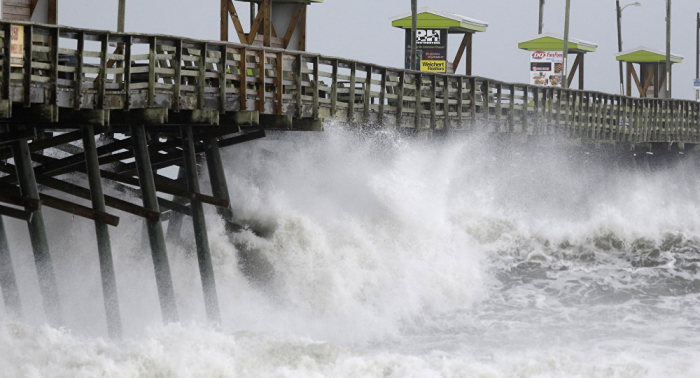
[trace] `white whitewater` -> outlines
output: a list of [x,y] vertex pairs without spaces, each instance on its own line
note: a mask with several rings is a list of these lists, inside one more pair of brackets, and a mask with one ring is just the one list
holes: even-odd
[[[168,244],[181,322],[162,326],[149,249],[143,245],[141,222],[123,213],[121,226],[111,230],[125,335],[123,341],[106,340],[93,223],[45,210],[66,324],[62,330],[45,326],[25,224],[6,220],[26,320],[21,323],[9,320],[0,304],[0,377],[687,377],[700,376],[700,178],[687,163],[647,172],[616,171],[610,161],[594,162],[559,153],[499,148],[480,136],[429,142],[378,132],[355,133],[330,123],[324,133],[277,134],[228,149],[224,155],[235,214],[263,237],[247,231],[233,235],[234,245],[210,206],[206,210],[224,326],[217,330],[206,325],[190,226],[185,221],[183,242]],[[274,273],[266,283],[252,283],[238,268],[236,247],[254,251],[270,262]]]

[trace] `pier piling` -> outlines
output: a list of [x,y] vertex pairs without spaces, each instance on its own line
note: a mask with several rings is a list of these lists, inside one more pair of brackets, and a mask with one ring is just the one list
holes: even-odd
[[5,306],[10,316],[15,319],[22,319],[22,312],[21,303],[15,275],[4,225],[3,217],[0,215],[0,286],[2,293]]
[[[177,322],[179,318],[176,304],[172,279],[163,232],[161,221],[157,220],[147,220],[147,226],[155,273],[162,315],[164,322]],[[133,124],[129,126],[132,138],[135,158],[144,207],[151,211],[160,212],[149,153],[144,124]]]
[[[119,339],[122,335],[122,328],[113,259],[108,225],[95,218],[95,225],[103,293],[108,333],[111,338]],[[86,167],[93,209],[98,212],[106,212],[105,202],[95,141],[94,127],[89,125],[83,127],[83,139]]]
[[[54,326],[63,326],[62,312],[55,275],[51,259],[48,240],[42,210],[39,208],[34,210],[31,217],[27,222],[37,271],[39,286],[46,315],[49,323]],[[36,200],[40,199],[33,168],[27,139],[21,139],[13,143],[12,147],[21,195]]]
[[[208,320],[212,323],[217,325],[221,323],[217,292],[216,287],[212,263],[205,218],[202,202],[195,198],[190,199],[192,216],[199,267],[204,295],[205,308]],[[188,190],[194,193],[200,193],[193,134],[191,126],[180,126],[183,147],[184,167],[185,167]]]

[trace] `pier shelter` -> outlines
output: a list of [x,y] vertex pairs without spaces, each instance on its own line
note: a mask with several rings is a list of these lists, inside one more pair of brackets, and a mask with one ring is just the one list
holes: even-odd
[[[464,56],[466,75],[472,75],[473,49],[473,34],[480,32],[485,32],[488,26],[487,22],[481,21],[452,13],[434,10],[426,7],[417,10],[417,61],[420,66],[420,71],[451,73],[455,73]],[[405,60],[405,68],[409,69],[410,61],[412,15],[408,13],[391,18],[392,26],[405,30],[405,43],[406,47]],[[462,41],[455,57],[451,63],[448,59],[448,47],[447,42],[449,34],[462,35]]]
[[[644,47],[638,47],[633,49],[616,54],[616,60],[626,63],[625,87],[627,96],[632,96],[633,91],[632,87],[633,80],[640,98],[666,98],[665,74],[666,58],[665,52]],[[672,79],[672,69],[674,64],[682,62],[683,57],[676,54],[671,54],[671,70],[670,74]],[[639,66],[639,71],[635,68],[635,64]]]
[[[248,34],[243,30],[237,10],[232,0],[221,0],[221,41],[228,41],[228,22],[229,16],[232,21],[240,43],[257,46],[271,47],[301,51],[306,51],[306,25],[307,5],[314,3],[322,3],[324,0],[238,0],[242,2],[250,3],[251,15],[251,29]],[[254,11],[257,4],[257,12]]]
[[[518,48],[530,52],[531,84],[553,86],[561,86],[561,82],[554,77],[554,84],[546,75],[540,74],[545,71],[538,71],[536,65],[540,59],[550,59],[553,66],[550,72],[552,76],[561,78],[564,69],[563,64],[564,37],[549,33],[545,33],[518,43]],[[567,75],[568,79],[567,87],[571,87],[575,75],[578,73],[578,89],[584,90],[584,58],[586,53],[595,52],[597,49],[597,44],[573,38],[569,38],[568,47],[569,54],[576,55],[573,65],[569,74]]]

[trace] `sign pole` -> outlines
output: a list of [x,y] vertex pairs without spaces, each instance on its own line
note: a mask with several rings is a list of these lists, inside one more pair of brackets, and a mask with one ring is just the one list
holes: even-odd
[[540,0],[539,9],[539,23],[538,34],[542,34],[543,30],[543,24],[544,10],[545,0]]
[[667,0],[667,5],[666,28],[666,60],[665,64],[666,86],[666,98],[671,98],[671,88],[672,90],[671,81],[671,61],[670,57],[671,53],[671,0]]
[[570,0],[566,0],[565,23],[564,39],[563,54],[563,65],[562,69],[563,73],[562,83],[562,87],[566,89],[568,88],[568,53],[569,49],[568,45],[569,39],[569,32],[570,10]]
[[411,0],[412,19],[411,32],[411,69],[419,70],[416,66],[416,43],[417,21],[417,0]]
[[700,101],[700,11],[697,14],[697,18],[696,49],[696,72],[695,81],[696,97],[696,101]]
[[[621,14],[622,12],[620,6],[620,1],[616,0],[617,22],[618,44],[618,52],[622,52],[622,47],[621,26]],[[619,60],[619,68],[620,90],[620,94],[624,96],[624,81],[623,66],[623,62]]]

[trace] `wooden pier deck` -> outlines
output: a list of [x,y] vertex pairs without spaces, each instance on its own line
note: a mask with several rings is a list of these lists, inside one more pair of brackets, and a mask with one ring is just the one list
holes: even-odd
[[[472,76],[423,73],[310,53],[170,36],[121,33],[30,23],[0,21],[0,262],[0,284],[7,309],[19,318],[22,311],[1,216],[22,219],[28,223],[47,318],[54,324],[61,325],[61,310],[41,208],[47,206],[95,221],[109,334],[117,338],[122,333],[108,228],[119,225],[119,217],[109,212],[113,208],[146,220],[163,318],[169,321],[178,319],[161,221],[192,216],[207,314],[213,323],[219,322],[218,300],[209,251],[203,204],[214,205],[227,222],[234,223],[219,149],[265,136],[265,129],[322,131],[324,119],[337,119],[356,127],[390,128],[423,134],[445,134],[478,131],[523,141],[556,136],[558,141],[595,145],[608,144],[621,149],[693,149],[700,141],[700,103],[691,101],[634,98],[591,91],[539,87]],[[143,199],[142,206],[103,194],[102,178]],[[214,192],[210,195],[200,192],[196,158],[204,154]],[[42,187],[91,201],[91,207],[44,193]],[[180,179],[176,180],[158,174],[158,169],[180,166]],[[73,173],[86,178],[86,188],[60,177]],[[69,155],[59,159],[41,153],[55,148]]]

